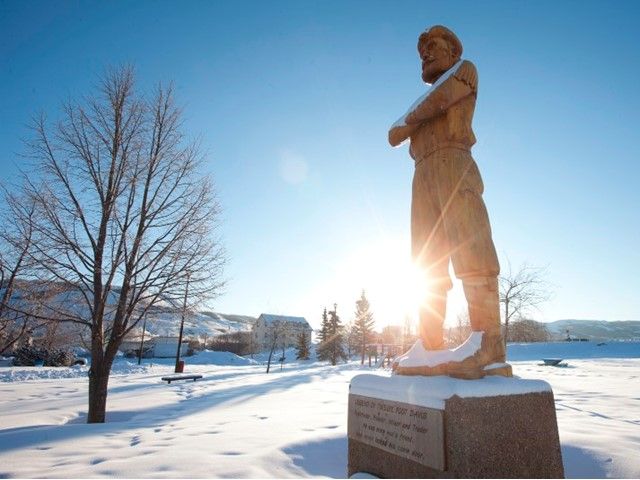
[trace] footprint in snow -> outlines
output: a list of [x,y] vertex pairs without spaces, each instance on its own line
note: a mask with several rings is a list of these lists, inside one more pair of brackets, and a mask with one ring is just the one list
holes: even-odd
[[163,448],[170,447],[174,447],[174,444],[170,442],[159,442],[153,444],[154,447]]

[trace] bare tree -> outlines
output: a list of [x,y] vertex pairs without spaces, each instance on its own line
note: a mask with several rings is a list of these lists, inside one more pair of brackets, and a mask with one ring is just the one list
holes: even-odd
[[225,351],[234,353],[238,355],[245,355],[251,352],[253,332],[242,331],[218,335],[212,338],[210,345],[211,350],[216,351]]
[[504,338],[506,343],[509,333],[509,322],[513,319],[521,317],[531,309],[537,307],[549,299],[551,295],[550,287],[545,278],[546,272],[546,268],[536,267],[524,263],[517,271],[513,272],[509,261],[507,273],[499,276],[499,292],[500,302],[503,306],[503,317],[505,324],[505,331]]
[[[33,236],[33,229],[30,221],[35,213],[35,205],[28,199],[4,190],[3,195],[3,208],[0,219],[0,354],[10,351],[27,335],[40,326],[43,322],[37,322],[30,313],[34,304],[28,306],[24,303],[35,284],[30,284],[20,279],[30,272],[29,252],[32,248]],[[14,222],[17,215],[24,216],[28,221],[24,223]]]
[[512,342],[546,342],[550,340],[551,336],[545,325],[530,319],[518,318],[513,321],[510,328],[508,340]]
[[447,342],[449,347],[454,348],[462,344],[468,338],[472,331],[468,310],[457,314],[456,326],[448,328],[448,337]]
[[290,332],[290,328],[286,321],[280,320],[274,320],[269,323],[267,330],[266,337],[270,349],[267,366],[266,373],[269,373],[273,354],[276,349],[279,345],[282,347],[284,356],[285,343]]
[[[210,298],[218,294],[222,285],[221,275],[225,255],[214,235],[218,210],[211,179],[200,174],[201,157],[197,144],[186,140],[182,132],[181,113],[174,103],[172,88],[159,87],[148,101],[135,93],[132,67],[109,70],[102,79],[96,95],[65,105],[61,120],[51,127],[43,115],[34,121],[30,155],[39,171],[38,182],[26,176],[25,194],[35,203],[33,251],[29,254],[42,278],[62,283],[80,299],[83,308],[64,308],[60,305],[51,305],[64,320],[87,327],[91,333],[91,368],[89,374],[88,423],[104,422],[109,375],[114,358],[123,339],[138,323],[149,309],[159,304],[178,305],[190,276],[190,300]],[[26,215],[18,215],[22,224],[30,224]]]
[[417,335],[414,332],[412,316],[406,315],[403,327],[402,347],[402,351],[405,352],[409,349],[409,347],[413,345],[417,339]]

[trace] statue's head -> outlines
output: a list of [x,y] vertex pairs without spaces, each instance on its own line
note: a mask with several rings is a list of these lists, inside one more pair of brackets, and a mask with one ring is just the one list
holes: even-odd
[[422,61],[422,79],[427,83],[431,84],[437,80],[441,75],[455,64],[460,58],[463,50],[462,44],[456,35],[452,31],[445,27],[440,25],[436,25],[428,29],[420,35],[417,46],[420,57]]

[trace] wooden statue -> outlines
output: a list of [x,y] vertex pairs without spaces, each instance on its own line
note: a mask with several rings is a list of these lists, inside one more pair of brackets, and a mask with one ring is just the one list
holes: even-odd
[[[389,131],[389,142],[394,147],[410,139],[410,154],[416,163],[413,181],[411,216],[412,252],[415,263],[422,268],[428,288],[419,312],[420,326],[420,339],[394,366],[395,373],[410,375],[449,375],[461,378],[480,378],[487,374],[511,375],[511,367],[505,363],[505,349],[500,327],[498,284],[499,265],[491,234],[489,219],[482,197],[484,187],[476,164],[471,154],[471,147],[476,141],[472,128],[472,120],[477,96],[478,78],[476,68],[470,61],[461,59],[462,44],[453,32],[442,26],[433,26],[419,36],[418,50],[422,63],[422,79],[430,88]],[[448,272],[449,260],[457,277],[461,279],[468,304],[472,335],[462,346],[453,350],[445,350],[443,330],[447,294],[453,285]]]

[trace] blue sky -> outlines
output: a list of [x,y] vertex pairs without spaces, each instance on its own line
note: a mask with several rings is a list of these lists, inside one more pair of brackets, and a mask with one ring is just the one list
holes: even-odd
[[217,311],[255,315],[264,312],[304,315],[317,326],[322,308],[336,303],[345,320],[351,319],[360,288],[367,288],[380,324],[403,322],[401,298],[406,288],[399,277],[409,254],[409,212],[413,166],[405,146],[392,150],[386,142],[388,128],[424,90],[415,46],[419,33],[432,24],[446,24],[463,40],[465,57],[477,65],[480,81],[474,127],[478,141],[473,151],[485,184],[485,197],[501,263],[546,265],[555,296],[533,316],[541,320],[572,318],[621,320],[640,319],[640,214],[638,129],[640,60],[638,51],[640,8],[636,2],[366,2],[362,1],[226,2],[68,2],[0,1],[0,179],[8,183],[15,177],[30,116],[42,110],[54,118],[62,101],[89,93],[106,66],[134,63],[140,90],[149,91],[160,81],[173,81],[184,110],[188,135],[201,138],[223,209],[221,232],[230,257],[227,292],[212,305]]

